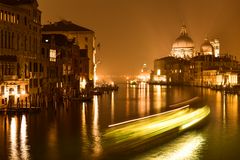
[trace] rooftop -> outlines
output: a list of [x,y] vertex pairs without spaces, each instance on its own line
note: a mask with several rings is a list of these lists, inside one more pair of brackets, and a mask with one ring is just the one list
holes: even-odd
[[61,21],[50,24],[44,25],[42,29],[42,31],[89,31],[94,32],[91,30],[86,28],[75,24],[70,21],[63,20]]

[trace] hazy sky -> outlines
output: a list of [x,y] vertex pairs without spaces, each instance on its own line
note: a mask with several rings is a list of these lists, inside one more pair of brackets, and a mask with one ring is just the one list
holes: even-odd
[[221,45],[221,52],[228,53],[238,56],[238,61],[240,58],[240,0],[38,0],[40,9],[42,12],[42,20],[43,24],[56,21],[63,19],[69,20],[77,24],[96,31],[97,42],[101,42],[101,48],[98,54],[101,60],[98,70],[100,74],[112,74],[116,75],[123,74],[135,74],[139,72],[141,67],[145,62],[152,70],[154,59],[163,57],[169,55],[172,44],[179,34],[181,25],[186,24],[189,34],[192,38],[198,51],[201,44],[206,36],[210,39],[215,38],[219,38]]

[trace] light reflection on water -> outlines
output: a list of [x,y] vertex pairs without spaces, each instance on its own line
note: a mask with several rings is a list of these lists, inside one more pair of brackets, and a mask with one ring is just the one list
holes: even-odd
[[93,136],[93,145],[94,157],[97,157],[101,154],[102,150],[101,141],[99,127],[99,114],[98,97],[96,96],[94,96],[94,100],[93,101],[94,105],[92,106],[94,106],[93,113],[93,132],[92,130]]
[[[206,128],[197,132],[187,132],[177,138],[172,140],[165,144],[162,144],[149,151],[141,153],[138,157],[142,159],[169,159],[177,157],[183,157],[182,159],[220,159],[236,159],[240,158],[238,154],[238,146],[240,143],[239,96],[235,95],[227,95],[221,92],[207,89],[155,86],[143,85],[139,87],[121,86],[118,92],[106,94],[98,97],[94,97],[93,101],[89,103],[77,103],[69,107],[68,109],[59,107],[56,111],[51,112],[51,108],[44,110],[39,114],[11,116],[0,115],[0,149],[0,159],[32,159],[36,158],[59,159],[59,158],[66,159],[72,154],[71,158],[82,159],[82,157],[92,159],[98,158],[105,151],[102,147],[103,140],[101,136],[109,124],[120,122],[161,112],[166,110],[168,105],[190,98],[197,95],[202,95],[205,103],[209,104],[211,110],[210,123],[203,127]],[[34,157],[34,154],[39,153],[40,149],[42,154]],[[66,144],[70,147],[67,151]],[[132,159],[131,154],[127,158]]]
[[24,115],[23,114],[21,122],[20,137],[20,143],[21,159],[27,159],[31,158],[29,156],[29,146],[27,144],[27,138],[28,140],[27,133],[27,129],[26,116]]
[[[12,159],[29,159],[30,157],[29,151],[30,147],[29,146],[27,143],[27,138],[28,140],[27,133],[27,127],[26,116],[24,115],[20,117],[13,117],[9,120],[11,121],[10,124],[10,151],[9,158]],[[19,132],[18,128],[19,130],[19,120],[20,122],[20,133],[17,132]]]
[[135,159],[142,160],[190,160],[196,160],[201,159],[201,152],[200,152],[206,144],[206,137],[204,137],[202,133],[191,132],[181,136],[173,141],[168,143],[163,146],[158,147],[153,149],[153,150],[148,151],[141,156],[139,156]]
[[17,142],[17,132],[16,119],[14,118],[11,119],[10,130],[11,128],[10,133],[10,159],[18,159],[18,155]]

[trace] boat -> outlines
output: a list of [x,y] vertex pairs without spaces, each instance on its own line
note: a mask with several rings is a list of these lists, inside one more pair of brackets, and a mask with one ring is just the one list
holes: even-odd
[[105,146],[110,153],[115,151],[125,153],[131,152],[140,147],[144,149],[145,144],[151,143],[157,140],[157,142],[162,142],[166,141],[170,137],[175,136],[182,132],[187,130],[195,126],[200,124],[209,116],[210,112],[210,106],[206,105],[195,107],[196,103],[190,104],[181,103],[183,106],[175,108],[176,105],[174,105],[174,108],[168,111],[148,116],[119,123],[109,125],[104,135],[104,148]]

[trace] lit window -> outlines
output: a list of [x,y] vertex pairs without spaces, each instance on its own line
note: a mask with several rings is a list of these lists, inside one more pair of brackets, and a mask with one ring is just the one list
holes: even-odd
[[55,62],[56,62],[56,50],[50,49],[50,61]]
[[158,68],[157,73],[158,76],[161,75],[161,70],[159,69]]

